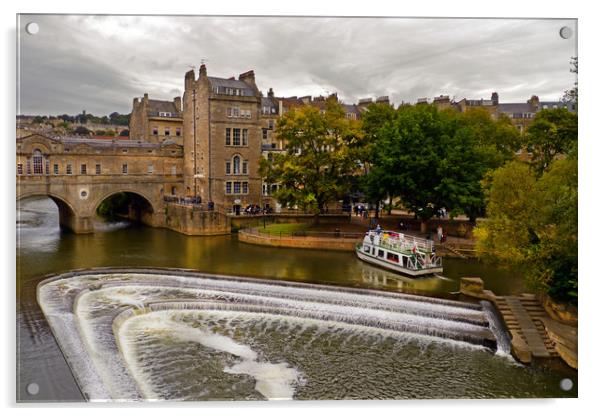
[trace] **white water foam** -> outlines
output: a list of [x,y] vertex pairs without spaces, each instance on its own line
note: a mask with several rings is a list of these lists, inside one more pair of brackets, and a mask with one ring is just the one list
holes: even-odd
[[[223,369],[224,372],[232,374],[245,374],[253,377],[256,381],[255,389],[269,400],[292,400],[295,390],[294,386],[300,382],[301,376],[298,370],[292,367],[287,363],[271,363],[258,360],[258,354],[248,346],[241,344],[226,336],[203,329],[184,324],[173,318],[173,313],[169,311],[152,312],[152,319],[149,319],[149,314],[140,315],[129,319],[120,330],[120,334],[125,337],[126,342],[120,343],[123,353],[133,370],[142,379],[147,378],[135,363],[135,355],[131,348],[132,338],[127,335],[133,325],[138,326],[137,330],[152,331],[160,331],[180,342],[194,342],[217,351],[225,352],[241,359],[237,364]],[[157,399],[156,394],[147,387],[145,391],[148,399]]]

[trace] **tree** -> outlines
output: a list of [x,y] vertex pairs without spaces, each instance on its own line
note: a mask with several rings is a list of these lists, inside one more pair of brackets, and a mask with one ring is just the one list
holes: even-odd
[[372,103],[368,107],[366,112],[362,114],[362,122],[363,140],[357,151],[356,157],[358,161],[362,166],[363,174],[360,178],[359,183],[360,188],[369,201],[377,205],[384,199],[390,196],[390,191],[383,180],[381,170],[373,166],[373,162],[378,145],[381,129],[390,124],[395,118],[395,110],[389,104],[381,103]]
[[488,219],[475,230],[478,254],[484,258],[497,259],[521,265],[526,269],[526,284],[531,290],[547,292],[555,300],[577,304],[577,195],[578,185],[576,156],[555,160],[540,177],[534,168],[523,162],[513,161],[492,172],[484,182],[486,191]]
[[435,106],[421,105],[400,107],[391,121],[386,122],[378,129],[376,144],[374,148],[372,167],[365,181],[369,185],[377,185],[393,196],[399,197],[404,205],[413,212],[422,220],[422,230],[426,231],[426,223],[442,206],[456,214],[463,211],[468,207],[479,205],[483,199],[479,183],[487,167],[483,162],[483,153],[478,149],[475,132],[462,120],[462,115],[451,110],[439,112]]
[[87,136],[91,134],[92,132],[92,131],[82,126],[78,126],[74,131],[74,134],[79,135],[85,135]]
[[340,198],[349,190],[350,178],[357,166],[353,153],[349,151],[361,137],[358,121],[346,119],[344,110],[333,96],[326,101],[325,111],[321,112],[318,108],[310,105],[292,109],[279,119],[276,129],[276,133],[279,139],[284,140],[287,145],[286,153],[274,155],[273,160],[265,159],[260,162],[260,173],[268,183],[280,183],[280,188],[274,195],[280,203],[290,208],[297,206],[316,214],[316,222],[318,213],[325,212],[328,203]]
[[[575,104],[575,110],[578,106],[578,81],[576,80],[572,89],[565,91],[562,100],[564,102],[569,102]],[[570,72],[578,74],[578,57],[571,57],[571,65]]]
[[578,124],[577,115],[568,111],[566,108],[559,109],[546,109],[537,113],[533,122],[527,131],[527,148],[533,154],[532,161],[535,166],[538,173],[542,173],[558,155],[567,153],[576,150],[578,134]]

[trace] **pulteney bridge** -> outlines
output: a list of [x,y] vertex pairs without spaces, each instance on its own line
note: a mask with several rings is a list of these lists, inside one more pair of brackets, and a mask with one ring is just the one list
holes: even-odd
[[167,203],[176,195],[185,195],[183,175],[183,147],[169,141],[159,144],[131,140],[76,138],[50,138],[37,133],[17,139],[17,203],[25,198],[36,196],[47,196],[57,204],[61,226],[77,233],[89,233],[94,231],[94,219],[101,203],[117,194],[124,193],[129,197],[129,217],[155,227],[166,227],[188,234],[222,234],[229,231],[229,222],[224,214],[206,212],[198,207]]

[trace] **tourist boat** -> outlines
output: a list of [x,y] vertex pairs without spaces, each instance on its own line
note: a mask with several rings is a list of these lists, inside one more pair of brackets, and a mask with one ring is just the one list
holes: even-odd
[[377,265],[386,269],[411,276],[421,276],[443,272],[441,257],[436,255],[433,241],[386,230],[370,230],[366,234],[362,242],[356,245],[356,254],[362,260]]

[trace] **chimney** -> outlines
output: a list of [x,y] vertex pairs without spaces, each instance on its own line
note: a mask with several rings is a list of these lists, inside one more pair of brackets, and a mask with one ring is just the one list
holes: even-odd
[[239,80],[249,85],[254,92],[256,96],[259,96],[260,94],[255,82],[255,75],[253,70],[250,70],[246,72],[239,75]]
[[194,70],[190,70],[186,72],[185,77],[185,90],[190,90],[194,88],[195,79],[195,75]]
[[199,77],[207,77],[207,71],[206,66],[205,64],[201,64],[199,70]]
[[537,111],[539,108],[539,100],[538,96],[534,95],[526,102],[528,102],[533,110],[533,111]]
[[180,96],[174,98],[174,104],[176,108],[177,111],[180,112],[182,111],[182,101]]
[[274,97],[274,93],[272,88],[269,88],[268,94],[267,94],[269,98],[273,98]]
[[148,102],[148,93],[144,93],[144,95],[143,100],[146,105]]
[[497,92],[493,92],[491,96],[491,100],[493,105],[495,106],[499,104],[499,97]]
[[134,109],[138,106],[139,102],[138,98],[137,97],[133,99],[133,109]]

